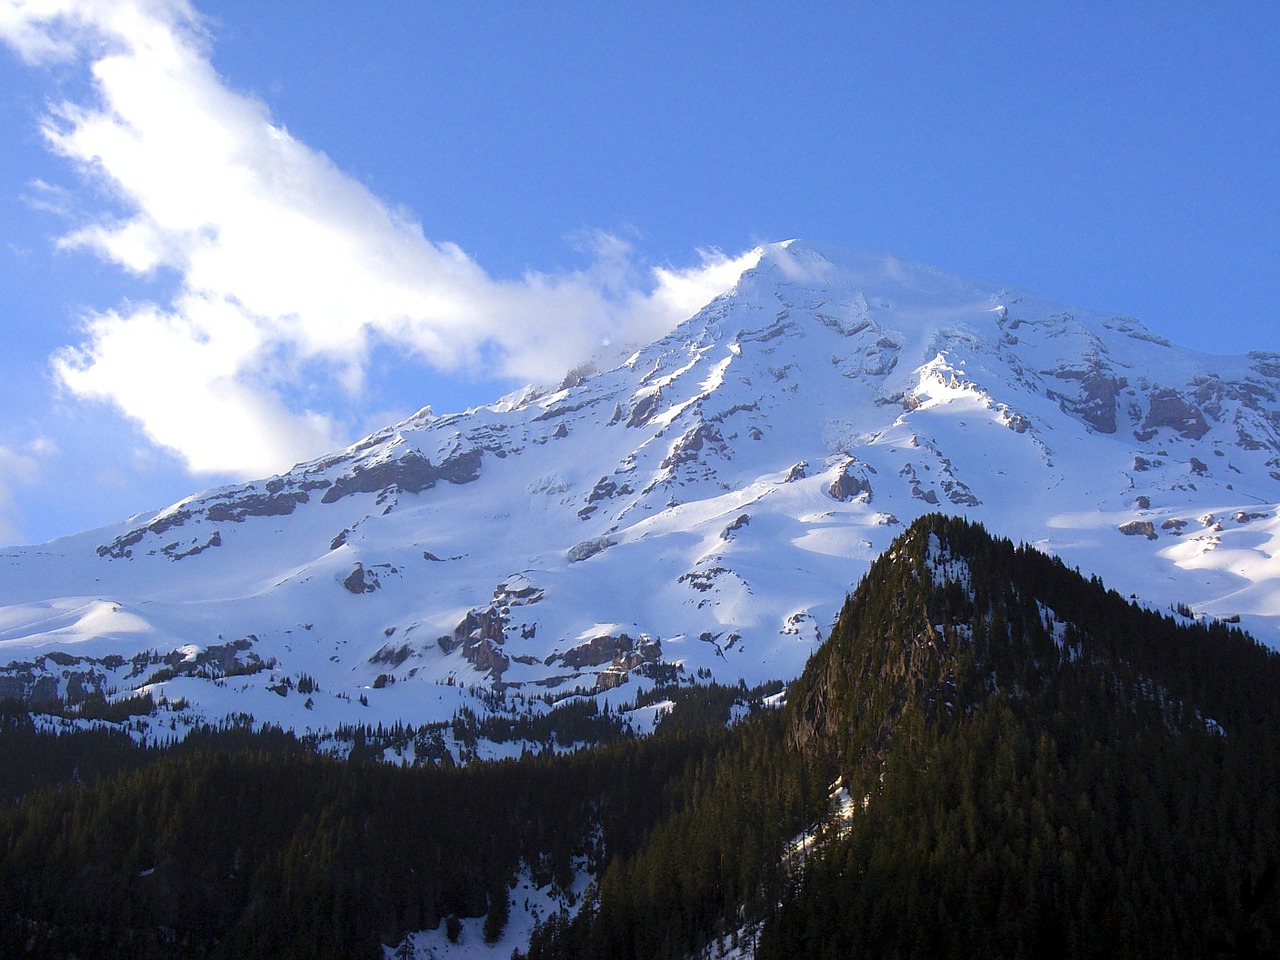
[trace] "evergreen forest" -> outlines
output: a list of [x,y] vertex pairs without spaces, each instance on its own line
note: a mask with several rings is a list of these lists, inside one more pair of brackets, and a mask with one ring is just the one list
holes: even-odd
[[[732,687],[675,687],[661,692],[676,704],[651,737],[602,735],[594,748],[493,763],[393,766],[359,752],[340,761],[279,730],[205,729],[167,748],[141,747],[111,724],[56,737],[36,723],[29,704],[5,703],[0,719],[0,955],[16,957],[381,957],[413,931],[483,916],[486,939],[496,939],[510,917],[512,884],[521,873],[566,892],[582,868],[595,877],[575,909],[541,919],[527,948],[527,959],[717,957],[730,950],[763,958],[1280,957],[1280,658],[1232,626],[1146,610],[1042,553],[1001,540],[969,521],[932,515],[911,525],[850,595],[829,636],[777,708]],[[599,725],[595,712],[577,705],[564,720]]]

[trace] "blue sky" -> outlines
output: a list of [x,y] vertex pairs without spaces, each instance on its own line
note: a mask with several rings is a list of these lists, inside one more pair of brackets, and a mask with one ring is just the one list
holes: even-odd
[[1032,289],[1069,303],[1130,314],[1176,342],[1213,354],[1280,348],[1280,8],[1275,4],[689,3],[676,10],[652,3],[184,2],[177,0],[0,0],[0,541],[36,541],[105,523],[215,484],[279,471],[428,404],[441,412],[489,401],[527,379],[551,378],[603,343],[649,338],[668,328],[733,274],[733,260],[758,243],[798,236],[875,251]]

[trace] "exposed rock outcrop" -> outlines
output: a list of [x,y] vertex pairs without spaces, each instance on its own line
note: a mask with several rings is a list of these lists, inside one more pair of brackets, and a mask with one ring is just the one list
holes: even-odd
[[288,493],[270,494],[254,494],[241,497],[227,503],[215,503],[209,506],[206,513],[207,519],[214,522],[226,521],[239,523],[249,517],[262,516],[284,516],[292,514],[297,506],[308,502],[309,494],[303,490],[296,490]]
[[799,461],[790,468],[783,482],[789,483],[805,479],[807,475],[808,461]]
[[873,498],[873,489],[864,471],[856,469],[856,461],[850,460],[828,487],[828,492],[831,497],[839,501],[846,502],[857,499],[864,503],[870,503]]
[[657,412],[661,406],[661,392],[656,390],[637,399],[634,403],[627,421],[627,427],[639,427],[645,425]]
[[1151,396],[1149,410],[1142,426],[1145,431],[1153,431],[1159,428],[1170,428],[1184,438],[1198,440],[1208,432],[1209,426],[1202,412],[1174,390],[1166,389],[1155,392]]
[[704,446],[710,446],[723,451],[724,447],[723,437],[715,426],[700,422],[676,441],[667,457],[661,463],[661,467],[668,469],[697,459]]
[[597,508],[601,502],[619,496],[627,496],[634,492],[630,485],[624,481],[620,484],[609,477],[602,476],[588,495],[586,505],[577,513],[580,519],[587,519]]
[[1146,520],[1134,520],[1120,525],[1117,530],[1128,536],[1143,536],[1150,540],[1155,540],[1159,538],[1152,521]]
[[201,554],[207,550],[222,546],[222,539],[220,531],[215,530],[211,536],[203,542],[190,545],[184,549],[180,543],[172,543],[162,548],[161,552],[172,560],[176,561]]
[[357,563],[354,568],[342,582],[343,586],[353,594],[371,593],[379,589],[380,583],[376,573],[364,567],[363,563]]
[[477,480],[483,452],[479,449],[470,449],[450,456],[437,465],[419,453],[409,452],[397,458],[356,465],[351,472],[337,479],[327,491],[321,501],[328,504],[353,494],[365,492],[380,492],[393,485],[403,492],[416,493],[433,488],[440,480],[455,484],[464,484]]
[[735,533],[748,525],[750,521],[750,515],[745,513],[740,515],[721,532],[721,539],[728,541],[734,539]]
[[565,555],[567,560],[571,563],[583,561],[615,545],[617,542],[608,537],[594,537],[576,544],[567,551]]
[[553,654],[544,662],[548,665],[559,663],[574,669],[599,666],[608,664],[627,670],[633,669],[644,663],[655,662],[661,658],[661,642],[654,639],[635,639],[623,633],[617,636],[601,635],[579,644],[562,653]]
[[1127,385],[1127,381],[1122,377],[1115,376],[1107,365],[1096,355],[1088,357],[1088,364],[1081,368],[1046,371],[1050,375],[1062,380],[1079,382],[1080,386],[1076,397],[1071,397],[1050,391],[1051,398],[1056,399],[1063,409],[1075,414],[1096,431],[1111,435],[1117,431],[1117,399],[1120,393]]
[[478,669],[488,674],[493,681],[499,681],[511,662],[503,650],[506,637],[507,618],[501,610],[495,606],[469,611],[450,635],[438,637],[437,643],[446,654],[460,648],[464,658]]

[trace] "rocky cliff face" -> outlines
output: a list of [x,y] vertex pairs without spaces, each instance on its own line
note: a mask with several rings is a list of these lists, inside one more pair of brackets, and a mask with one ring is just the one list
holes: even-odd
[[[271,479],[201,494],[154,514],[39,547],[5,550],[0,584],[0,677],[71,693],[49,655],[95,664],[187,652],[155,692],[186,711],[145,722],[164,725],[241,712],[295,727],[445,718],[473,694],[525,705],[578,692],[625,700],[658,678],[757,682],[796,677],[850,588],[904,525],[928,510],[965,513],[1004,535],[1027,540],[1159,607],[1182,602],[1209,616],[1234,617],[1276,644],[1280,478],[1280,355],[1213,358],[1181,350],[1127,318],[1071,308],[894,260],[798,242],[767,247],[733,291],[611,370],[583,366],[554,387],[525,389],[490,406],[442,417],[426,410],[345,450]],[[225,677],[194,668],[199,651],[240,640],[247,644]],[[266,690],[304,672],[319,683],[310,708]],[[94,666],[103,689],[134,690],[150,675]]]

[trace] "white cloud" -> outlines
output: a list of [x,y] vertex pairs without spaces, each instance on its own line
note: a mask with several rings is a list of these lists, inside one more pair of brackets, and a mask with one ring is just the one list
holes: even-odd
[[216,473],[232,469],[252,475],[266,475],[343,442],[331,420],[318,412],[298,414],[286,410],[271,388],[253,383],[253,364],[264,348],[262,331],[229,302],[184,295],[171,313],[147,306],[124,316],[114,313],[94,317],[88,325],[89,347],[65,349],[54,357],[54,369],[62,383],[79,396],[112,401],[127,415],[138,420],[155,442],[180,452],[192,471]]
[[63,238],[63,245],[84,248],[140,277],[174,270],[181,287],[173,302],[95,314],[85,322],[85,341],[56,355],[53,367],[64,386],[80,397],[107,400],[138,421],[152,440],[178,452],[193,470],[262,475],[334,447],[351,428],[351,418],[325,410],[293,410],[285,399],[302,375],[320,370],[350,399],[359,398],[372,345],[384,342],[437,369],[532,379],[566,368],[612,340],[644,340],[661,333],[730,286],[751,260],[710,253],[688,269],[639,270],[626,244],[608,235],[595,236],[593,266],[568,274],[529,273],[518,281],[496,281],[455,245],[428,240],[421,228],[275,123],[264,103],[229,88],[205,56],[209,41],[197,13],[182,0],[14,0],[0,7],[0,36],[29,61],[88,61],[97,101],[56,105],[43,126],[46,143],[105,190],[123,215],[102,215]]

